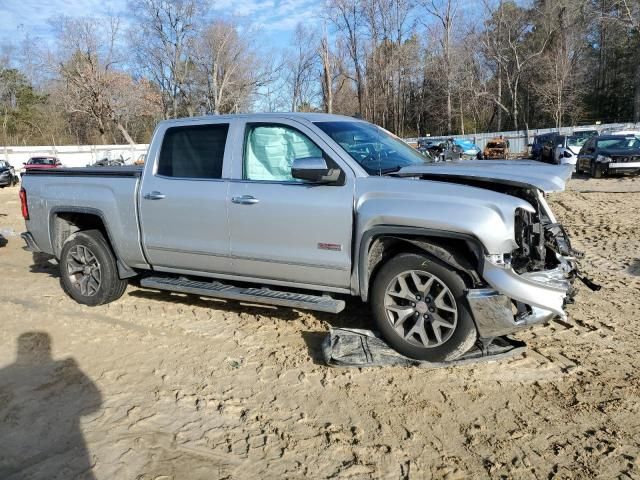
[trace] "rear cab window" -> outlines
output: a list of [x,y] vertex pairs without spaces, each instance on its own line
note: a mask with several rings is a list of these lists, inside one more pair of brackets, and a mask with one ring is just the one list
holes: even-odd
[[229,128],[229,123],[215,123],[217,124],[194,125],[171,127],[167,129],[164,135],[159,157],[156,175],[167,177],[202,179],[221,179],[225,149]]

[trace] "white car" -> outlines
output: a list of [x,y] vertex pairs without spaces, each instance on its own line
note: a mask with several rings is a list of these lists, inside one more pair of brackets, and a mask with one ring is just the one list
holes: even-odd
[[589,137],[578,135],[559,135],[555,137],[554,160],[556,164],[563,164],[561,165],[569,164],[575,166],[577,162],[577,157],[582,147]]
[[614,131],[610,133],[608,133],[608,135],[625,136],[633,135],[634,136],[640,137],[640,130],[621,130],[617,131]]

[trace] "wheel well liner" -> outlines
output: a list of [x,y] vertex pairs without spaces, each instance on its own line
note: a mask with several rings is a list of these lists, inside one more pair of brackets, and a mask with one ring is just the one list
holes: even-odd
[[54,255],[59,258],[65,241],[71,235],[79,231],[94,229],[98,230],[104,235],[105,239],[115,255],[120,279],[129,278],[137,275],[137,272],[129,267],[120,260],[120,257],[113,241],[103,214],[100,210],[81,207],[60,207],[51,211],[49,229],[51,243]]
[[361,243],[358,264],[358,276],[360,296],[365,302],[368,298],[368,294],[371,283],[381,265],[389,258],[399,253],[412,250],[427,254],[454,268],[463,277],[465,284],[471,288],[483,284],[482,275],[483,256],[485,251],[478,239],[472,236],[460,233],[408,227],[376,227],[364,233]]

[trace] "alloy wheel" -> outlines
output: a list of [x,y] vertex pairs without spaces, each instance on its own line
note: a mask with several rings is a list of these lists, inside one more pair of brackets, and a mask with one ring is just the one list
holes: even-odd
[[385,294],[384,305],[388,321],[395,330],[403,339],[416,346],[424,348],[431,348],[439,346],[447,342],[454,332],[457,324],[458,316],[458,311],[455,299],[451,291],[444,282],[434,275],[424,271],[416,270],[411,270],[400,273],[393,278],[387,287]]
[[98,291],[101,284],[101,266],[96,256],[88,247],[81,245],[77,245],[69,250],[67,261],[67,272],[72,285],[83,295],[88,296],[94,296]]

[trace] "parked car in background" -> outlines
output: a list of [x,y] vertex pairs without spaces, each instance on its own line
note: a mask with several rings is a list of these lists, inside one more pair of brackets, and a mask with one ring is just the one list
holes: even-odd
[[559,133],[557,132],[552,132],[548,133],[542,134],[535,136],[532,143],[528,145],[531,149],[531,153],[530,157],[535,160],[541,160],[542,153],[544,144]]
[[585,141],[590,138],[596,136],[600,135],[599,134],[598,130],[592,129],[577,129],[573,131],[572,136],[573,136],[585,139]]
[[476,158],[481,154],[481,150],[473,141],[466,139],[454,139],[453,141],[454,145],[459,148],[463,156]]
[[15,172],[14,167],[5,160],[0,160],[0,189],[9,186],[13,186],[19,183],[19,179]]
[[632,135],[636,136],[640,136],[640,130],[635,130],[629,129],[631,130],[619,130],[608,133],[610,135],[619,135],[628,136]]
[[614,135],[601,135],[601,136],[589,138],[580,151],[578,155],[576,169],[577,173],[588,173],[591,177],[596,178],[616,173],[636,173],[640,172],[640,137],[633,135],[628,136]]
[[500,137],[501,138],[495,138],[488,141],[483,151],[483,155],[482,155],[484,159],[507,159],[509,154],[509,141],[505,139]]
[[56,157],[50,156],[37,156],[35,157],[31,157],[27,162],[23,164],[24,166],[20,171],[21,174],[23,174],[27,171],[34,170],[48,169],[57,168],[62,165],[60,161]]
[[355,295],[371,305],[373,324],[391,346],[406,356],[439,362],[460,357],[480,339],[490,342],[492,338],[566,315],[563,306],[573,298],[572,279],[579,275],[569,238],[552,213],[542,192],[562,190],[570,174],[568,167],[485,161],[430,163],[413,148],[378,126],[346,116],[304,113],[213,116],[164,121],[155,129],[144,168],[128,167],[77,168],[27,171],[19,197],[27,230],[22,236],[30,249],[54,255],[59,261],[61,286],[68,295],[83,305],[99,305],[114,301],[124,294],[129,279],[136,277],[142,287],[249,302],[338,313],[345,308],[345,301],[330,294]]
[[443,140],[439,139],[434,140],[430,139],[423,139],[418,141],[418,150],[422,152],[428,152],[433,161],[438,162],[460,160],[462,156],[462,149],[456,145],[452,139]]
[[553,140],[553,144],[555,147],[553,151],[553,163],[560,164],[569,164],[575,166],[577,162],[578,155],[583,145],[587,142],[590,137],[570,135],[556,135]]

